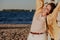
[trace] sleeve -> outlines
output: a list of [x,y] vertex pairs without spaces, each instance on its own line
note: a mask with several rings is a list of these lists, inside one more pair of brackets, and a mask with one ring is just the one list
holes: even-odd
[[41,12],[44,5],[44,0],[36,0],[36,12],[34,13],[40,13]]

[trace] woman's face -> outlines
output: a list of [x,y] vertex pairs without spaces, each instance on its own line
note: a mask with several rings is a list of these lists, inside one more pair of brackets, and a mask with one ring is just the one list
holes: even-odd
[[51,9],[51,7],[52,6],[48,5],[44,7],[43,10],[44,13],[48,13],[48,15]]

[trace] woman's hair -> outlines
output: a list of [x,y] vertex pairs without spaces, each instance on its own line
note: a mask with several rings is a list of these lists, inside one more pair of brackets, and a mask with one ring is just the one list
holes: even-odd
[[47,4],[51,6],[51,9],[49,13],[52,13],[56,6],[54,3],[49,3]]

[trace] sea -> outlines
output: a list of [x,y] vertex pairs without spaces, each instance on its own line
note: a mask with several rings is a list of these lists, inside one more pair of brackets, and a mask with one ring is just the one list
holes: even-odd
[[31,24],[33,19],[34,13],[35,12],[8,12],[4,11],[6,12],[0,11],[0,24]]

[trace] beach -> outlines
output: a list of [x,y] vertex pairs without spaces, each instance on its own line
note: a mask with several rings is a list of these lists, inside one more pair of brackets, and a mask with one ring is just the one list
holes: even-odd
[[0,24],[0,40],[27,40],[27,39],[30,29],[31,24]]

